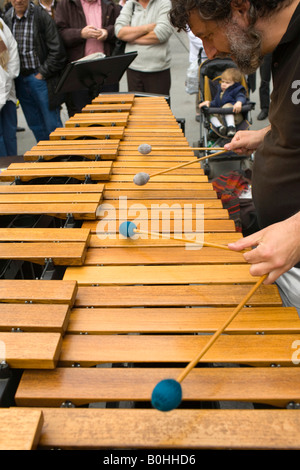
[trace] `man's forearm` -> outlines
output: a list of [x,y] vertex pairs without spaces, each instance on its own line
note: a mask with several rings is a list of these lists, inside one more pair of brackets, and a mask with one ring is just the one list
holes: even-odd
[[126,26],[122,27],[118,34],[118,38],[127,42],[133,42],[142,37],[148,34],[152,31],[154,30],[155,24],[144,24],[146,25],[134,26]]
[[160,42],[153,30],[152,32],[149,33],[136,39],[137,40],[133,41],[135,44],[144,45],[159,44]]

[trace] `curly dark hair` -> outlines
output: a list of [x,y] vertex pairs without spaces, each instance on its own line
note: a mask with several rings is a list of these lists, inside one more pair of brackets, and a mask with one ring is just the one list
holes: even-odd
[[[182,30],[186,31],[188,28],[188,23],[190,11],[196,9],[198,10],[200,15],[204,20],[221,21],[225,21],[231,18],[232,13],[231,8],[231,4],[234,3],[242,5],[246,0],[171,0],[172,6],[170,13],[170,19],[171,23],[178,31]],[[276,11],[289,5],[293,0],[250,0],[249,17],[251,25],[254,24],[258,17],[262,17],[268,14],[272,14]]]

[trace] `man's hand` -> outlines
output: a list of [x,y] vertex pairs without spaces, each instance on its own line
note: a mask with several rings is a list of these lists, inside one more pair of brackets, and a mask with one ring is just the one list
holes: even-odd
[[287,271],[300,261],[300,211],[298,214],[285,220],[274,224],[234,243],[228,245],[229,248],[235,251],[240,251],[249,248],[254,248],[245,252],[243,256],[246,261],[251,264],[250,273],[254,276],[260,276],[268,274],[265,284],[272,284],[279,276]]
[[86,25],[81,31],[81,37],[85,39],[89,39],[92,38],[97,39],[99,35],[99,31],[102,31],[90,25]]
[[263,140],[267,132],[269,131],[270,127],[259,130],[247,131],[238,131],[233,138],[230,143],[223,145],[226,150],[232,151],[238,154],[246,155],[250,155],[254,151],[256,150]]

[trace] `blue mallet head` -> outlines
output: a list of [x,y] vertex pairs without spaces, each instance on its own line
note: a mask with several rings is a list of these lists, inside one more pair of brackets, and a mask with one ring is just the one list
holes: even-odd
[[157,384],[153,390],[151,400],[152,406],[160,411],[170,411],[176,408],[180,405],[182,398],[182,391],[181,386],[179,382],[173,379],[164,379]]
[[120,225],[119,230],[120,234],[127,238],[129,237],[130,238],[135,235],[135,234],[134,230],[137,228],[135,224],[134,223],[129,221],[125,221]]
[[147,144],[141,144],[140,146],[139,144],[138,150],[141,154],[145,155],[150,153],[152,149],[151,145]]
[[136,185],[141,186],[146,185],[150,178],[150,176],[149,174],[144,172],[139,172],[141,173],[138,173],[134,176],[133,181]]

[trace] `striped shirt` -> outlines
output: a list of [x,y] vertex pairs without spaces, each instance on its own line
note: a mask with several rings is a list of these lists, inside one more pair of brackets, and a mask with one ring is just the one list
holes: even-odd
[[21,73],[27,70],[35,70],[39,68],[40,63],[37,55],[34,49],[34,40],[33,42],[34,34],[33,25],[34,15],[33,11],[34,9],[33,4],[30,3],[29,7],[21,18],[17,17],[14,12],[13,19],[13,27],[12,31],[15,38],[18,44],[19,58],[20,56]]

